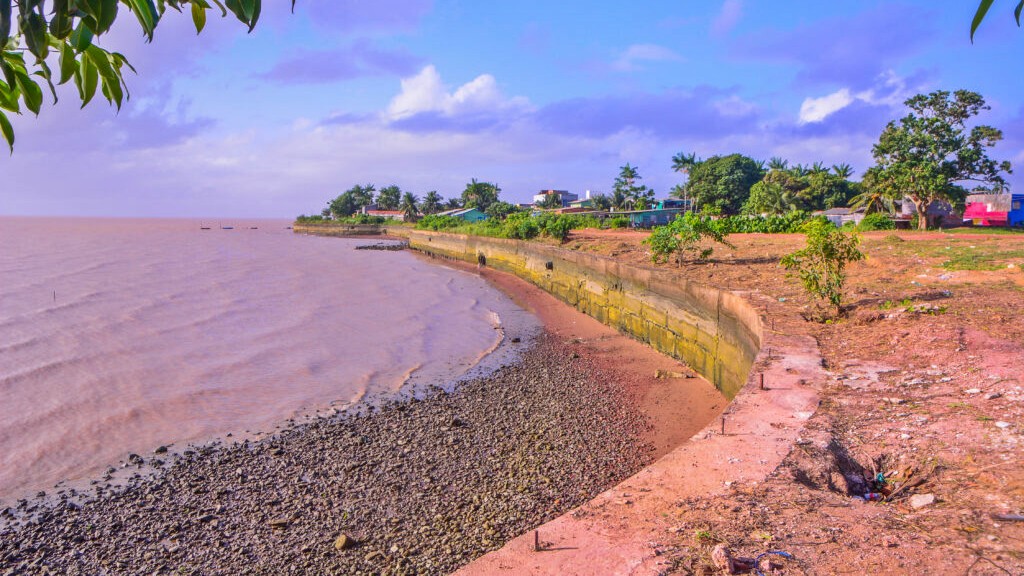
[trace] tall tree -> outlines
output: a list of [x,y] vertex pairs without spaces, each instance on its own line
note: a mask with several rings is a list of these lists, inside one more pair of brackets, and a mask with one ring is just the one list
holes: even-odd
[[768,163],[769,170],[782,171],[788,169],[788,161],[780,157],[771,157]]
[[955,204],[966,192],[957,182],[973,181],[991,185],[1005,183],[1001,173],[1011,173],[1009,161],[998,162],[988,157],[988,150],[1003,138],[1002,131],[990,126],[978,125],[968,128],[967,121],[989,108],[980,94],[963,89],[952,93],[940,90],[926,95],[916,95],[905,102],[912,112],[900,120],[889,122],[872,151],[877,165],[877,187],[893,196],[905,196],[911,200],[920,215],[919,229],[927,229],[926,208],[938,199]]
[[545,194],[544,197],[537,205],[538,208],[551,209],[561,208],[563,206],[561,198],[558,194]]
[[426,215],[435,214],[443,210],[443,200],[437,191],[428,191],[425,195],[420,205],[420,212]]
[[491,204],[486,210],[486,214],[489,218],[493,218],[497,220],[505,220],[510,215],[519,211],[519,208],[515,205],[502,201],[498,201]]
[[450,198],[445,202],[444,207],[445,210],[450,210],[459,209],[463,207],[463,203],[461,198],[453,197],[455,198]]
[[806,193],[811,209],[829,209],[846,205],[851,193],[850,182],[843,178],[826,170],[815,170],[808,174],[805,178],[808,185]]
[[845,180],[849,180],[849,179],[853,174],[853,168],[849,164],[845,163],[838,164],[833,164],[832,169],[835,175]]
[[685,186],[685,191],[694,201],[698,209],[726,214],[737,214],[750,194],[751,187],[763,178],[765,174],[762,164],[746,156],[739,154],[732,154],[727,156],[713,156],[698,163],[690,169],[690,177]]
[[[0,128],[0,136],[13,151],[15,135],[7,113],[20,114],[23,107],[38,116],[44,98],[42,85],[48,87],[55,102],[57,98],[54,85],[74,81],[83,107],[93,99],[98,87],[104,99],[119,109],[128,93],[123,74],[125,68],[135,71],[124,55],[101,48],[95,41],[108,32],[117,19],[119,3],[133,13],[146,39],[152,41],[155,29],[169,7],[180,13],[184,7],[189,9],[197,32],[203,31],[211,4],[206,0],[56,0],[47,7],[45,0],[0,0]],[[260,16],[261,0],[212,0],[226,16],[229,11],[251,31]],[[47,61],[50,54],[57,55],[48,62],[59,64],[58,70],[52,70]]]
[[345,217],[350,216],[361,209],[362,207],[372,203],[375,189],[374,184],[368,184],[364,186],[356,185],[329,202],[328,207],[331,213],[336,217]]
[[396,185],[391,185],[385,187],[380,190],[376,200],[377,208],[383,210],[398,210],[402,196],[402,190]]
[[849,199],[849,207],[857,209],[863,208],[866,214],[877,213],[875,212],[891,214],[895,214],[895,205],[894,198],[877,184],[878,167],[867,170],[859,186],[859,192]]
[[417,204],[419,199],[411,192],[405,192],[402,197],[399,207],[403,214],[405,221],[410,222],[415,221],[419,213]]
[[464,207],[469,208],[474,207],[485,213],[488,207],[499,199],[500,189],[496,183],[482,182],[478,182],[474,177],[462,193],[462,203]]
[[608,195],[601,193],[595,194],[591,197],[592,205],[595,210],[610,210],[612,207],[611,199]]
[[672,157],[672,170],[681,174],[685,174],[696,165],[702,161],[694,153],[686,153],[680,152]]
[[654,191],[646,186],[639,183],[642,178],[639,174],[638,169],[628,163],[620,168],[620,172],[613,185],[613,202],[618,199],[621,207],[633,209],[644,209],[654,200]]

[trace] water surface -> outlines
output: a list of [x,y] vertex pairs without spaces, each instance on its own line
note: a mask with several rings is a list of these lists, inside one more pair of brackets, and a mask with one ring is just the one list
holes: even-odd
[[501,339],[498,324],[524,312],[475,276],[432,265],[406,252],[356,251],[353,247],[373,241],[310,237],[292,234],[283,221],[211,221],[177,220],[0,218],[0,499],[87,474],[134,451],[142,453],[164,443],[206,439],[230,432],[268,430],[288,417],[320,407],[358,402],[368,395],[395,394],[411,376],[418,382],[445,381],[468,370]]

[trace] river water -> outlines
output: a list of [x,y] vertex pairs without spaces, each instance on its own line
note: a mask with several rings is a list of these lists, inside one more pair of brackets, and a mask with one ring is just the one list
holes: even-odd
[[234,432],[267,431],[290,417],[396,394],[408,383],[442,383],[464,375],[500,344],[503,325],[534,329],[537,321],[474,275],[432,265],[410,253],[355,250],[355,246],[376,241],[295,236],[284,221],[153,219],[0,218],[0,500],[51,487],[57,481],[90,475],[134,452],[144,453],[164,444],[206,440]]

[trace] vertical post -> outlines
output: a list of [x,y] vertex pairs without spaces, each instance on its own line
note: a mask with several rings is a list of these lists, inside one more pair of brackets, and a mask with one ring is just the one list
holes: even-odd
[[539,538],[539,530],[535,530],[534,537],[534,544],[535,552],[537,552],[541,551],[540,543]]
[[759,373],[759,386],[761,390],[765,390],[764,379],[764,373],[762,372],[763,373]]
[[721,418],[721,434],[725,436],[726,417],[723,415]]

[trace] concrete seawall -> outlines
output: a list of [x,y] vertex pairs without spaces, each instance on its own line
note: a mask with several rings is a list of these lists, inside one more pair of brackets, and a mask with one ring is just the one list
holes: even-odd
[[383,227],[376,225],[339,225],[335,224],[323,225],[296,224],[292,227],[294,233],[324,236],[338,237],[361,236],[378,236],[385,233]]
[[741,294],[695,283],[663,271],[621,263],[611,258],[572,251],[538,243],[422,231],[404,227],[379,233],[407,238],[414,249],[433,256],[480,264],[515,274],[591,316],[687,363],[732,400],[722,417],[648,467],[584,505],[506,543],[501,549],[488,553],[456,572],[460,576],[499,574],[629,576],[662,574],[666,568],[658,543],[672,526],[669,512],[686,499],[724,494],[731,486],[761,482],[782,463],[817,408],[820,389],[826,378],[816,340],[808,336],[770,331],[761,313],[771,303],[755,292]]
[[607,257],[571,251],[548,245],[510,240],[413,230],[408,233],[410,247],[427,254],[476,263],[482,260],[486,266],[511,273],[534,284],[588,315],[644,342],[661,352],[685,362],[732,399],[744,385],[762,342],[762,320],[751,304],[734,293],[671,277],[665,272],[628,265]]

